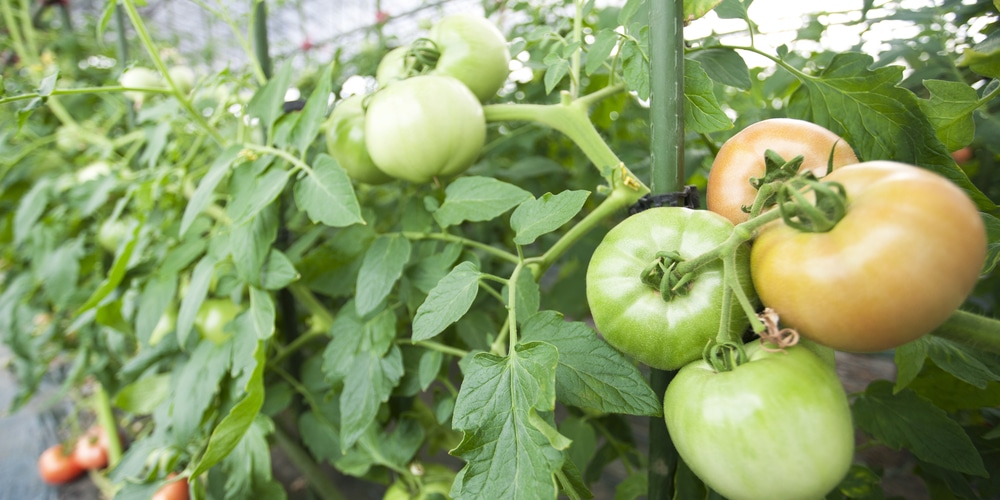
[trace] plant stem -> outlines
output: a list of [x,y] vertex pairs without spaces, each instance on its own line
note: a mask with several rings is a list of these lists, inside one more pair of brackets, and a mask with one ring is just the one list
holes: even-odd
[[979,350],[987,351],[996,354],[1000,354],[1000,320],[983,316],[962,310],[956,310],[945,322],[934,330],[930,334]]
[[274,426],[274,438],[279,447],[283,450],[295,467],[301,471],[318,497],[324,500],[346,500],[343,495],[303,448],[285,432],[279,424]]
[[98,381],[93,397],[93,407],[99,424],[104,431],[107,438],[108,448],[108,465],[109,469],[113,469],[121,459],[122,455],[122,448],[118,433],[118,429],[113,414],[109,397],[103,386]]
[[457,348],[436,342],[427,340],[414,342],[406,339],[399,339],[399,343],[407,343],[413,345],[422,347],[460,358],[463,358],[469,354],[469,351]]
[[432,239],[458,243],[464,246],[481,250],[494,256],[515,264],[519,262],[518,257],[513,254],[481,242],[445,233],[433,233],[411,232],[405,231],[399,234],[408,239],[413,240]]

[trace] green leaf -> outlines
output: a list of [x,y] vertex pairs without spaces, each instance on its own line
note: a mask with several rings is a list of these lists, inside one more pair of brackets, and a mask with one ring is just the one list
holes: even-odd
[[992,273],[1000,261],[1000,219],[990,214],[982,213],[981,214],[986,230],[988,244],[987,245],[987,254],[980,274],[985,276]]
[[[634,91],[640,99],[647,100],[650,96],[650,67],[648,55],[645,53],[646,45],[639,42],[645,42],[645,35],[638,42],[631,38],[622,41],[619,52],[622,62],[624,80],[628,89]],[[641,34],[648,34],[648,28],[643,28]]]
[[937,136],[949,151],[955,151],[967,145],[973,140],[975,133],[973,114],[980,104],[976,90],[965,83],[939,80],[924,80],[923,84],[930,93],[930,98],[926,100],[922,99],[918,100],[921,109],[935,129]]
[[300,151],[307,151],[310,145],[315,140],[326,117],[331,96],[332,74],[335,63],[330,61],[318,74],[318,82],[303,108],[299,113],[300,117],[292,133],[292,143]]
[[742,19],[750,22],[748,10],[753,0],[722,0],[715,8],[717,15],[722,19]]
[[454,498],[556,498],[557,491],[554,474],[561,469],[565,455],[552,445],[552,441],[559,441],[553,430],[544,432],[536,427],[539,412],[549,412],[554,409],[556,367],[559,354],[555,347],[544,343],[519,344],[507,358],[485,353],[475,354],[464,366],[465,377],[455,407],[452,426],[464,432],[463,441],[451,452],[468,462],[455,479],[451,493]]
[[249,310],[253,327],[258,339],[263,340],[269,339],[273,334],[275,330],[276,313],[273,299],[269,293],[255,287],[250,287],[250,308]]
[[700,50],[691,54],[689,61],[696,61],[701,65],[705,72],[713,81],[742,90],[749,90],[753,84],[749,70],[743,58],[734,49],[710,48],[711,49]]
[[215,428],[210,436],[207,448],[192,473],[193,478],[201,475],[232,452],[246,433],[257,416],[264,401],[264,392],[263,373],[266,365],[265,352],[266,348],[262,341],[258,341],[254,354],[256,365],[251,376],[243,389],[246,395],[231,408],[229,412]]
[[552,92],[566,76],[569,72],[570,66],[569,60],[562,56],[557,47],[553,47],[554,50],[546,55],[542,61],[546,68],[544,79],[545,90],[547,95]]
[[83,305],[76,311],[75,315],[77,316],[97,306],[100,302],[114,291],[123,280],[129,265],[130,260],[139,240],[139,233],[142,228],[142,222],[136,224],[129,239],[116,255],[113,264],[106,277]]
[[585,74],[591,75],[600,69],[611,54],[618,42],[620,35],[609,27],[598,32],[593,43],[587,49],[586,55]]
[[909,385],[920,373],[924,366],[928,351],[929,336],[925,336],[895,348],[894,358],[897,369],[896,381],[894,387],[894,394],[898,392]]
[[919,396],[910,389],[904,389],[896,394],[892,393],[892,383],[887,381],[875,381],[869,385],[865,393],[856,399],[852,408],[856,425],[884,444],[894,449],[906,448],[920,459],[947,469],[988,478],[981,458],[964,430],[942,410]]
[[300,274],[297,271],[294,266],[285,254],[275,248],[272,248],[261,270],[261,287],[268,290],[275,290],[283,288],[300,278]]
[[993,381],[978,387],[962,380],[940,368],[934,363],[928,365],[918,378],[909,385],[912,390],[944,410],[950,412],[957,412],[963,410],[974,410],[982,408],[997,407],[1000,403],[1000,383]]
[[495,218],[528,199],[532,197],[531,193],[517,186],[488,177],[472,176],[465,176],[455,180],[445,189],[445,199],[443,203],[433,214],[436,221],[443,227],[455,225],[465,221],[487,221]]
[[278,228],[278,210],[275,206],[274,209],[262,210],[241,224],[233,224],[231,231],[230,250],[235,268],[238,276],[249,284],[255,286],[261,286],[262,270],[270,252],[272,243],[276,240]]
[[389,294],[395,284],[402,275],[404,269],[410,257],[411,247],[410,241],[398,234],[378,236],[368,248],[362,261],[358,274],[356,285],[355,305],[359,316],[364,316],[376,310],[381,303]]
[[475,263],[469,261],[465,261],[454,267],[431,291],[423,303],[418,307],[413,320],[412,340],[416,342],[433,338],[450,325],[466,314],[477,296],[481,274]]
[[861,161],[880,160],[892,160],[921,166],[941,174],[965,190],[981,210],[990,211],[997,206],[979,190],[956,164],[949,152],[939,140],[926,116],[921,113],[918,100],[912,92],[897,85],[903,77],[903,68],[899,66],[888,66],[872,69],[873,58],[866,54],[849,52],[837,54],[826,68],[815,76],[796,74],[802,84],[791,97],[789,114],[825,127],[844,138],[857,152]]
[[262,127],[266,130],[270,130],[274,123],[283,113],[286,92],[290,86],[293,68],[291,58],[285,63],[263,87],[256,92],[247,105],[247,112],[252,117],[258,118]]
[[403,375],[403,365],[402,356],[398,346],[392,346],[383,358],[372,352],[358,352],[354,358],[349,372],[344,380],[344,388],[340,398],[341,408],[351,408],[350,412],[345,412],[342,416],[340,435],[342,446],[351,447],[370,425],[374,422],[380,405],[386,402]]
[[136,415],[146,415],[152,413],[169,395],[171,391],[171,376],[168,372],[163,374],[153,375],[142,378],[120,389],[115,396],[113,403],[117,408]]
[[732,121],[724,112],[716,99],[712,81],[699,62],[691,59],[685,59],[684,87],[685,101],[684,109],[685,119],[685,126],[696,133],[709,133],[728,129],[733,127]]
[[329,381],[335,383],[341,382],[348,376],[351,369],[351,360],[356,354],[370,352],[380,357],[385,355],[393,344],[396,334],[395,315],[390,309],[385,309],[371,318],[363,319],[357,315],[353,307],[343,307],[330,328],[333,338],[325,351],[322,369]]
[[169,305],[173,302],[177,289],[177,275],[166,275],[156,274],[151,276],[149,280],[144,287],[139,299],[139,305],[136,315],[135,333],[141,345],[149,345],[150,337]]
[[559,365],[556,380],[557,396],[562,403],[584,409],[607,413],[654,416],[662,415],[662,406],[658,397],[635,366],[620,353],[605,342],[586,324],[579,322],[566,322],[559,313],[552,311],[543,311],[529,318],[521,327],[522,342],[544,341],[556,347],[559,352]]
[[219,183],[228,172],[229,168],[238,157],[242,147],[238,145],[232,145],[218,155],[207,173],[202,179],[189,201],[182,218],[179,232],[182,237],[197,217],[211,202],[211,197]]
[[[516,302],[515,306],[517,319],[521,322],[537,313],[540,306],[540,288],[531,272],[526,269],[518,274],[516,285]],[[510,286],[504,286],[502,294],[506,299],[506,303],[509,307],[510,302],[509,293]]]
[[883,498],[881,486],[882,477],[869,468],[862,465],[852,465],[847,475],[838,486],[836,490],[847,498],[854,499],[872,499]]
[[224,378],[229,372],[229,363],[231,359],[230,343],[218,345],[208,340],[201,340],[193,350],[187,362],[182,367],[173,367],[174,375],[169,403],[171,428],[173,437],[179,442],[189,442],[204,433],[205,414],[215,402]]
[[294,198],[299,208],[305,211],[313,222],[335,227],[342,227],[357,223],[363,223],[359,204],[349,177],[337,161],[325,153],[320,153],[316,158],[311,170],[308,175],[297,180],[294,187]]
[[940,368],[958,379],[983,390],[991,382],[1000,381],[1000,376],[993,371],[977,358],[977,353],[964,346],[946,339],[933,336],[929,336],[928,347],[928,357]]
[[719,4],[721,0],[685,0],[683,3],[683,10],[685,21],[688,22],[698,19],[702,17],[709,12]]
[[[243,195],[248,197],[242,200],[236,200],[227,208],[227,212],[234,225],[240,225],[245,223],[274,201],[280,195],[289,179],[291,172],[276,166],[254,179],[254,183],[250,191]],[[228,213],[230,207],[239,207],[238,213]]]
[[618,20],[618,24],[625,26],[629,25],[631,20],[645,7],[646,0],[627,0],[619,13]]
[[418,378],[420,389],[425,392],[430,385],[436,378],[441,369],[441,364],[443,360],[443,354],[436,350],[427,349],[421,354],[418,367]]
[[960,58],[956,63],[959,66],[967,66],[973,71],[981,75],[992,78],[1000,78],[1000,33],[993,31],[987,35],[985,39],[975,45],[971,48],[965,50]]
[[648,492],[648,473],[641,470],[635,470],[616,486],[614,500],[636,500],[640,498],[645,498]]
[[14,244],[18,245],[26,238],[43,214],[52,196],[51,184],[49,178],[42,178],[31,187],[20,199],[13,220]]
[[532,243],[540,236],[556,230],[569,221],[581,210],[590,193],[584,190],[564,191],[555,196],[548,192],[538,199],[529,199],[518,205],[511,215],[510,220],[510,226],[515,232],[514,242],[519,245],[527,245]]
[[191,275],[191,279],[181,302],[176,325],[176,332],[179,345],[184,346],[194,324],[195,317],[208,292],[217,260],[212,254],[206,254],[196,265]]
[[40,96],[45,97],[50,96],[52,92],[55,88],[56,83],[58,79],[59,72],[56,71],[51,74],[44,77],[40,82],[40,84],[36,91]]

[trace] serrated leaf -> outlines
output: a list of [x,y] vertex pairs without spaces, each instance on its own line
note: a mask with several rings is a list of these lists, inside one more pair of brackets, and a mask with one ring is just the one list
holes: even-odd
[[349,372],[344,380],[344,389],[340,396],[340,407],[352,409],[342,415],[340,438],[342,446],[346,448],[352,446],[364,432],[375,420],[380,405],[387,401],[393,390],[403,375],[403,362],[400,347],[393,345],[383,358],[372,352],[360,352],[355,355]]
[[896,449],[906,448],[920,459],[947,469],[988,478],[981,458],[965,431],[942,410],[907,388],[893,395],[891,382],[882,380],[871,383],[865,392],[855,400],[852,409],[856,425],[887,446]]
[[587,48],[585,69],[586,75],[591,75],[601,68],[614,49],[618,42],[620,35],[612,29],[608,28],[598,32],[593,43]]
[[524,201],[532,197],[531,193],[519,187],[490,177],[472,176],[457,178],[445,189],[445,199],[441,206],[433,213],[435,220],[443,227],[455,225],[465,221],[471,221],[475,222],[492,220]]
[[544,82],[546,94],[551,93],[568,74],[570,66],[569,60],[558,53],[558,50],[554,50],[545,56],[542,62],[546,67],[544,78]]
[[239,207],[239,213],[229,213],[234,225],[241,225],[256,215],[262,210],[276,200],[283,190],[290,177],[291,172],[276,166],[265,173],[256,177],[250,191],[244,194],[248,198],[232,205]]
[[274,209],[262,210],[245,222],[240,224],[233,224],[231,232],[230,249],[233,262],[239,277],[251,285],[260,287],[262,275],[261,271],[266,261],[272,245],[276,238],[278,227],[278,211],[275,206]]
[[555,380],[558,352],[555,347],[544,343],[534,342],[518,345],[510,355],[502,357],[486,353],[475,354],[464,366],[465,377],[455,407],[452,426],[464,432],[463,441],[451,452],[468,462],[455,479],[451,493],[455,499],[502,498],[555,498],[557,491],[554,475],[562,466],[564,455],[550,444],[555,436],[548,436],[532,424],[532,413],[553,411],[555,403]]
[[584,323],[576,322],[566,322],[559,313],[552,311],[543,311],[529,318],[521,327],[522,342],[543,341],[555,346],[559,352],[559,366],[556,379],[557,394],[560,401],[568,405],[601,412],[653,416],[662,414],[661,402],[636,367],[620,353],[609,345]]
[[360,212],[360,207],[350,179],[342,167],[329,155],[322,153],[317,156],[310,172],[304,177],[297,180],[294,186],[294,198],[300,209],[304,210],[312,221],[334,227],[342,227],[364,222]]
[[961,345],[946,339],[933,336],[929,336],[928,345],[928,357],[940,368],[958,379],[983,390],[991,382],[1000,381],[1000,375],[994,372],[976,357],[976,353]]
[[410,257],[411,247],[410,241],[398,234],[380,236],[375,239],[366,251],[359,270],[356,283],[355,305],[358,315],[364,316],[374,311],[390,293],[394,285],[402,275],[404,269]]
[[244,436],[257,416],[264,402],[264,390],[263,375],[265,364],[265,346],[262,341],[258,341],[254,354],[256,365],[244,388],[244,395],[229,411],[212,432],[206,450],[192,473],[194,477],[202,474],[230,454]]
[[511,215],[510,220],[510,226],[515,232],[514,242],[519,245],[527,245],[532,243],[540,236],[556,230],[569,221],[581,210],[590,193],[584,190],[564,191],[555,196],[548,192],[538,199],[530,199],[518,205]]
[[909,385],[920,373],[924,366],[928,350],[929,336],[925,336],[897,347],[894,352],[894,358],[897,369],[896,381],[894,387],[894,394],[898,392]]
[[259,119],[261,126],[266,130],[270,130],[274,123],[283,113],[283,109],[286,93],[290,85],[293,68],[291,59],[288,59],[267,83],[256,92],[250,100],[247,106],[247,113],[252,117]]
[[716,82],[743,90],[749,90],[752,86],[752,81],[749,70],[744,59],[733,49],[711,48],[691,53],[689,60],[697,61],[709,77]]
[[923,83],[930,93],[930,98],[925,100],[919,100],[920,107],[936,131],[937,136],[949,151],[955,151],[969,144],[975,136],[975,128],[973,113],[980,105],[976,90],[965,83],[939,80],[925,80]]
[[135,226],[126,244],[120,248],[110,269],[106,277],[83,305],[82,304],[75,314],[77,316],[97,306],[100,302],[114,291],[123,280],[128,269],[131,258],[139,240],[139,234],[143,225],[140,221]]
[[52,196],[51,182],[46,178],[42,178],[31,187],[20,199],[13,219],[14,241],[15,245],[22,243],[43,214]]
[[721,0],[684,0],[683,5],[684,21],[689,22],[698,19],[702,17],[713,9],[719,4]]
[[276,314],[274,301],[269,292],[254,287],[250,287],[250,318],[257,338],[261,340],[267,340],[273,335],[275,328]]
[[733,127],[732,121],[725,113],[716,99],[712,81],[699,62],[691,59],[685,59],[684,90],[685,100],[684,111],[686,128],[698,133],[709,133],[728,129]]
[[965,50],[962,55],[956,63],[959,66],[967,66],[975,72],[981,75],[992,78],[1000,78],[1000,33],[993,31],[987,35],[985,39],[976,44],[971,48]]
[[866,54],[849,52],[837,54],[826,68],[815,76],[798,75],[801,85],[793,94],[790,103],[790,115],[825,127],[844,138],[857,152],[861,161],[880,160],[892,160],[921,166],[941,174],[966,191],[981,210],[990,211],[997,206],[976,187],[956,164],[950,153],[938,139],[927,117],[921,113],[918,100],[912,92],[899,86],[904,71],[901,66],[886,66],[872,69],[874,59]]
[[474,262],[466,261],[455,266],[429,293],[427,297],[417,310],[412,323],[413,329],[412,338],[414,342],[430,339],[441,333],[447,327],[458,320],[468,312],[478,293],[481,273]]
[[275,290],[283,288],[300,278],[300,275],[286,255],[277,249],[272,248],[261,270],[261,287],[268,290]]
[[331,92],[334,62],[329,62],[319,74],[318,82],[303,108],[299,113],[300,117],[291,135],[293,144],[299,151],[307,151],[310,145],[316,138],[327,114]]
[[645,47],[640,45],[635,39],[627,39],[622,41],[620,52],[622,63],[624,80],[628,89],[634,91],[639,98],[643,100],[649,99],[650,95],[650,66],[648,57],[645,52]]
[[211,201],[211,197],[215,189],[224,176],[228,173],[229,168],[239,155],[241,149],[240,145],[232,145],[217,156],[214,162],[200,182],[194,194],[190,199],[182,217],[179,234],[183,236],[197,217]]

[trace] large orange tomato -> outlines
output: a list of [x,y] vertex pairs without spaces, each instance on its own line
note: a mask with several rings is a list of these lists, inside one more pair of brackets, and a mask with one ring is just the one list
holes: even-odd
[[758,122],[743,129],[724,143],[713,162],[706,186],[707,208],[726,217],[735,224],[746,221],[749,215],[741,207],[752,205],[758,191],[749,183],[751,178],[763,177],[765,173],[765,152],[769,149],[777,153],[787,161],[799,156],[804,156],[799,172],[811,171],[818,177],[825,175],[832,151],[832,164],[834,168],[858,162],[851,146],[837,135],[823,127],[803,120],[783,118],[775,118]]
[[846,166],[834,171],[823,180],[839,182],[847,189],[847,214],[828,232],[815,233],[801,232],[779,221],[762,229],[751,250],[751,274],[761,302],[777,311],[783,323],[797,329],[801,335],[840,351],[870,352],[889,349],[918,338],[941,324],[963,303],[976,282],[985,259],[986,239],[984,224],[973,202],[962,190],[940,175],[914,166],[888,161],[875,161]]

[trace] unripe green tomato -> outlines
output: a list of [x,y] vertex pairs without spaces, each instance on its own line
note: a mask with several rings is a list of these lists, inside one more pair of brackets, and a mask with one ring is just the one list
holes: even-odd
[[185,94],[189,93],[193,89],[196,80],[196,76],[193,70],[186,66],[176,66],[169,69],[168,72],[171,79],[181,92]]
[[225,331],[225,327],[241,312],[241,308],[228,299],[207,299],[202,304],[195,318],[194,324],[201,333],[203,337],[209,339],[217,344],[221,344],[227,341],[232,334]]
[[328,153],[345,169],[351,178],[369,184],[382,184],[393,179],[375,165],[367,151],[365,143],[363,96],[357,95],[348,98],[337,104],[326,123],[326,141]]
[[427,182],[436,177],[455,175],[464,171],[476,160],[485,141],[486,131],[485,119],[480,102],[464,84],[451,77],[428,75],[422,75],[392,83],[372,96],[365,114],[365,143],[372,160],[379,169],[394,177],[418,183]]
[[[123,87],[140,88],[165,88],[165,84],[160,74],[153,70],[142,67],[134,67],[126,70],[120,77],[120,82]],[[140,107],[146,96],[146,92],[138,91],[124,91],[125,96],[137,104],[135,105]]]
[[384,55],[377,68],[375,76],[377,84],[381,88],[396,80],[405,79],[405,57],[410,48],[409,46],[402,46],[391,50]]
[[854,429],[848,399],[834,369],[803,346],[792,346],[782,351],[768,352],[756,341],[745,346],[748,361],[729,371],[718,371],[702,359],[684,366],[669,384],[664,397],[664,416],[666,425],[678,453],[691,470],[713,490],[731,500],[788,499],[820,499],[835,488],[848,472],[854,457]]
[[493,23],[481,16],[462,13],[447,16],[435,23],[428,36],[437,46],[440,56],[435,66],[434,74],[453,76],[468,86],[480,101],[485,101],[495,96],[506,80],[510,72],[509,66],[510,56],[505,37]]
[[163,314],[155,326],[150,336],[149,345],[155,345],[167,335],[175,329],[177,316],[177,308],[175,304],[171,304]]
[[105,220],[98,229],[97,240],[100,246],[110,253],[115,253],[120,244],[128,234],[130,229],[130,222],[119,218],[113,219]]

